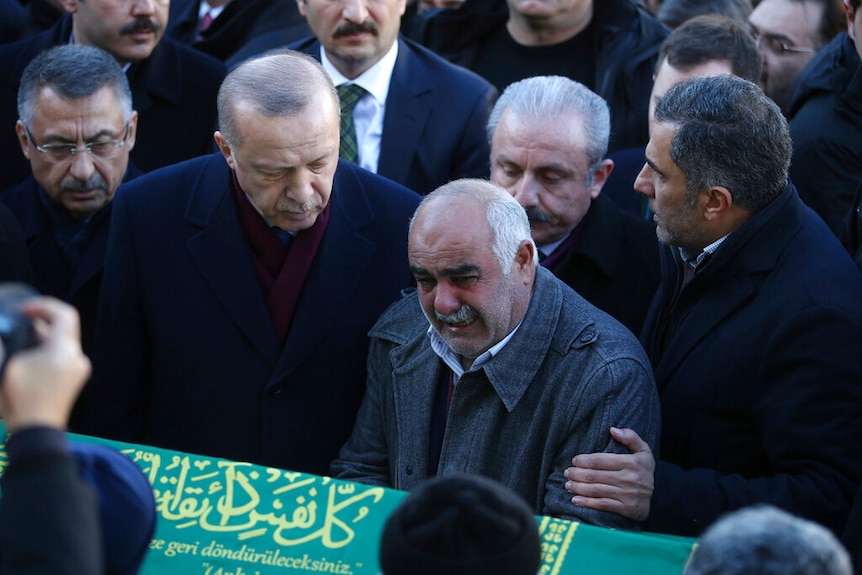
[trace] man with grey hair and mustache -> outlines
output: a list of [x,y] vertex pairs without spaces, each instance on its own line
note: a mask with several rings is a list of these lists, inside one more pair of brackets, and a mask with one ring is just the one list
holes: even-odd
[[381,312],[411,283],[406,254],[407,225],[420,197],[407,189],[339,159],[339,107],[335,89],[318,62],[300,53],[284,51],[246,62],[228,75],[220,90],[218,104],[221,130],[214,135],[221,152],[147,174],[121,188],[115,207],[101,301],[91,401],[87,406],[87,432],[123,440],[322,475],[349,435],[365,388],[367,333]]
[[612,199],[600,194],[614,166],[612,160],[606,158],[610,128],[609,108],[606,102],[582,84],[561,76],[538,76],[513,83],[506,88],[493,109],[488,124],[488,135],[491,146],[491,181],[505,188],[527,211],[533,239],[538,246],[540,263],[591,303],[612,315],[634,333],[638,334],[659,282],[659,257],[654,225],[620,210]]
[[14,128],[21,151],[29,163],[33,175],[13,188],[0,193],[0,199],[19,220],[32,265],[33,284],[41,293],[62,299],[75,305],[81,317],[82,342],[85,353],[92,354],[97,307],[113,199],[119,184],[141,173],[130,162],[129,155],[135,146],[138,122],[137,112],[132,109],[132,98],[127,78],[113,57],[100,49],[77,45],[66,45],[43,52],[24,69],[18,96],[18,120]]
[[411,491],[426,478],[465,473],[485,476],[500,481],[523,497],[537,514],[556,516],[614,528],[637,529],[639,524],[616,514],[571,506],[562,474],[570,459],[569,450],[619,452],[625,449],[611,438],[609,428],[632,424],[655,441],[659,430],[659,406],[649,363],[636,338],[613,318],[594,307],[536,262],[537,256],[525,211],[506,191],[487,181],[468,179],[448,183],[426,197],[413,218],[408,241],[409,262],[418,290],[389,307],[371,331],[367,390],[352,436],[330,469],[336,477]]

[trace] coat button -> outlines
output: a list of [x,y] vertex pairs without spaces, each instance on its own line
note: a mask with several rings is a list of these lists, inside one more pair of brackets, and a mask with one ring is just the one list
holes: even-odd
[[272,388],[270,393],[274,396],[279,395],[282,393],[283,387],[282,385],[278,385]]
[[408,475],[412,475],[413,473],[413,469],[411,466],[407,466],[406,469],[406,474]]

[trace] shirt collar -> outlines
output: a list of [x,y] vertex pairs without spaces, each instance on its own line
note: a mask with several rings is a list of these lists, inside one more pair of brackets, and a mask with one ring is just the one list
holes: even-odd
[[[454,381],[457,382],[465,372],[460,363],[460,356],[448,345],[444,339],[430,324],[427,332],[432,350],[440,357],[453,372],[454,376]],[[520,326],[520,322],[508,335],[475,359],[469,371],[476,371],[489,361],[497,354],[501,351],[512,338]]]
[[565,235],[560,239],[556,241],[542,245],[537,247],[541,252],[547,256],[549,256],[565,241],[570,237],[570,233]]
[[714,254],[720,245],[728,238],[730,234],[727,234],[705,247],[699,255],[695,257],[689,252],[683,248],[679,248],[679,252],[685,263],[695,269],[696,269],[709,257]]
[[322,45],[320,49],[320,57],[322,66],[329,76],[335,86],[350,83],[359,85],[375,98],[379,104],[384,104],[387,97],[391,78],[398,52],[398,41],[396,40],[393,45],[379,61],[355,79],[348,79],[336,69],[329,59]]
[[205,0],[200,3],[198,14],[198,20],[203,19],[205,15],[209,13],[213,20],[217,18],[222,12],[227,4],[216,7],[211,7],[207,1]]

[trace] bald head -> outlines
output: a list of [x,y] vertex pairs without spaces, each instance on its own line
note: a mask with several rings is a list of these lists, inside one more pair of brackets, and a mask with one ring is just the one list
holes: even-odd
[[473,360],[507,336],[526,315],[536,272],[536,249],[530,235],[529,223],[522,207],[503,189],[483,180],[459,180],[445,185],[426,197],[418,209],[410,227],[408,250],[411,270],[416,280],[422,309],[434,329],[460,358],[466,370]]
[[431,215],[442,214],[450,216],[456,203],[465,204],[473,204],[482,208],[481,212],[485,217],[492,240],[491,246],[505,274],[511,263],[512,257],[523,241],[528,240],[532,243],[529,224],[525,211],[509,193],[499,186],[485,180],[473,179],[462,179],[445,184],[424,198],[416,212],[410,226],[411,231],[415,222],[424,210]]
[[223,82],[218,95],[218,113],[220,130],[226,141],[235,146],[240,144],[237,113],[239,107],[266,117],[294,116],[304,110],[312,103],[329,101],[335,111],[339,110],[338,96],[330,78],[316,60],[302,53],[289,50],[280,50],[245,62],[227,76]]

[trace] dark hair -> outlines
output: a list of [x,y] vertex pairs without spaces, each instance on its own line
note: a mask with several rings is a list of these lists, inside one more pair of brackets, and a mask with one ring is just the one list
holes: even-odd
[[[823,13],[817,31],[817,36],[814,40],[815,47],[819,49],[830,42],[835,36],[847,29],[846,24],[846,16],[843,7],[843,0],[794,0],[800,2],[805,2],[822,5],[823,9]],[[855,0],[858,8],[859,0]],[[851,5],[855,1],[851,0]]]
[[659,66],[666,60],[674,68],[685,72],[697,66],[716,60],[728,62],[734,74],[752,82],[759,82],[761,76],[762,60],[756,43],[747,26],[726,17],[717,15],[709,15],[692,18],[673,31],[662,45],[657,62]]
[[35,112],[35,102],[42,87],[48,86],[64,99],[76,100],[93,95],[105,87],[112,88],[126,120],[132,116],[132,97],[126,75],[113,56],[98,48],[82,45],[68,44],[49,49],[41,53],[29,63],[23,72],[17,98],[19,119],[27,126],[31,125]]
[[675,28],[694,17],[711,14],[723,15],[745,25],[752,10],[751,0],[664,0],[657,11],[658,18],[668,27]]
[[735,204],[747,211],[756,212],[780,194],[786,184],[792,148],[787,122],[776,104],[762,92],[758,86],[735,76],[725,74],[714,77],[698,77],[685,80],[674,86],[658,100],[655,111],[655,122],[674,125],[676,130],[671,143],[671,158],[684,174],[688,198],[705,189],[720,186],[729,189]]
[[861,2],[862,4],[862,0],[849,0],[849,5],[853,8],[854,12],[859,9],[860,5]]
[[314,58],[296,51],[280,49],[265,53],[261,56],[245,61],[225,78],[219,90],[217,104],[220,131],[228,143],[234,146],[239,144],[239,137],[234,118],[234,107],[240,102],[251,104],[256,112],[266,117],[277,117],[294,115],[304,110],[313,102],[318,103],[321,97],[329,97],[337,114],[340,109],[337,93],[328,75]]

